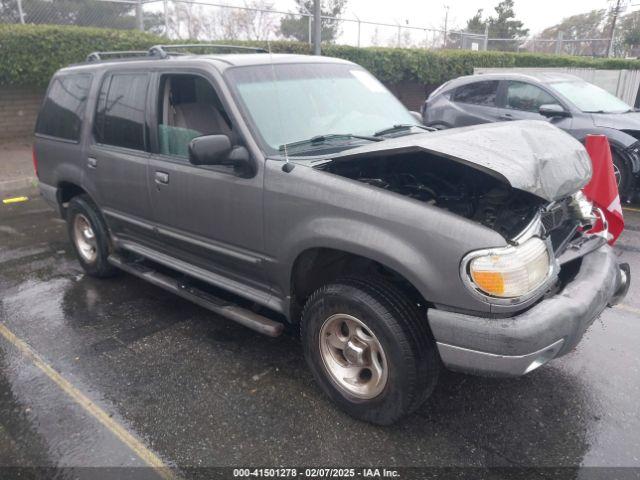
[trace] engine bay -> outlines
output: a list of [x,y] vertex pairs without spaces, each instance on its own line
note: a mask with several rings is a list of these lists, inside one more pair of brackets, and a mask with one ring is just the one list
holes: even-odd
[[544,203],[542,199],[526,192],[514,189],[508,184],[471,166],[449,159],[425,153],[411,153],[406,154],[366,157],[336,160],[318,167],[328,172],[355,180],[441,208],[479,223],[493,229],[509,240],[523,230]]

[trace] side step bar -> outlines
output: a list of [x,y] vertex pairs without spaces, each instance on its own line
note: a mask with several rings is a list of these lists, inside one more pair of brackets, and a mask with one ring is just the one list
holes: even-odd
[[144,279],[153,284],[201,306],[215,313],[265,335],[272,337],[277,337],[282,333],[284,326],[280,323],[222,299],[202,290],[186,285],[171,277],[159,272],[144,264],[133,262],[128,262],[117,254],[113,254],[108,257],[109,263],[126,272]]

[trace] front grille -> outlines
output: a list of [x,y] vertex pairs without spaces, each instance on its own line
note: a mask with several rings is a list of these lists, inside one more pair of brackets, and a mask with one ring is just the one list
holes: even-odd
[[580,224],[579,220],[572,214],[571,201],[573,200],[570,197],[559,201],[548,207],[541,213],[541,221],[545,231],[546,235],[550,237],[554,252],[556,256],[560,255],[564,250],[569,240],[573,238]]
[[549,233],[565,223],[570,217],[569,203],[571,199],[564,199],[552,205],[542,212],[541,216],[541,220],[546,232]]

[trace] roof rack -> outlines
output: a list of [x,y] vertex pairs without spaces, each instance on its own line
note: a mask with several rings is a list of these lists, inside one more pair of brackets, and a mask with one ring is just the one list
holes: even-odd
[[100,52],[96,51],[89,54],[86,58],[86,62],[94,62],[103,60],[107,59],[104,57],[126,57],[149,56],[149,51],[129,50],[131,51],[110,51]]
[[249,51],[259,53],[269,53],[264,48],[253,47],[219,44],[203,44],[186,44],[164,45],[156,45],[152,47],[147,51],[140,50],[93,52],[86,57],[86,62],[96,62],[110,59],[111,58],[134,58],[139,57],[156,58],[167,58],[170,56],[185,55],[190,52],[181,52],[175,50],[184,49],[197,48],[218,49],[226,52],[241,51]]
[[155,45],[149,49],[148,54],[150,56],[165,58],[171,55],[184,55],[184,52],[171,51],[173,50],[195,48],[217,49],[225,51],[251,51],[257,53],[268,53],[268,51],[263,48],[220,44],[208,44],[202,43],[200,44],[186,44],[164,45]]

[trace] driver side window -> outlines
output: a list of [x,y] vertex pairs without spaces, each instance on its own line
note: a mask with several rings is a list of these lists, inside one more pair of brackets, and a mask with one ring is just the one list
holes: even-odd
[[188,158],[188,145],[192,139],[206,135],[227,135],[233,143],[233,129],[229,117],[225,111],[219,98],[211,84],[204,78],[196,75],[176,74],[162,76],[160,83],[158,103],[158,133],[159,153],[182,158]]
[[557,100],[540,88],[528,83],[516,81],[510,81],[507,86],[506,107],[511,109],[534,112],[538,112],[541,105],[552,104],[558,104]]

